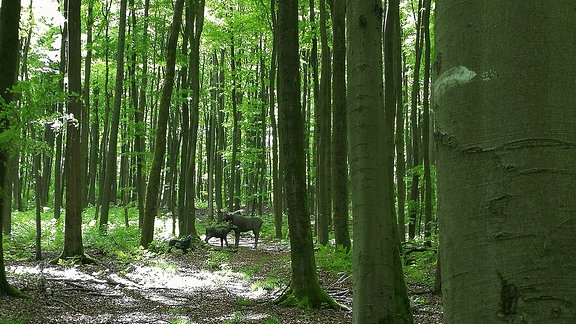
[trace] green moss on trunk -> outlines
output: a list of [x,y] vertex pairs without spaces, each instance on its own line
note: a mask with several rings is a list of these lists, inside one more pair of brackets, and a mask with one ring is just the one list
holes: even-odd
[[274,304],[285,307],[296,307],[304,309],[316,309],[324,307],[335,309],[343,308],[343,306],[336,302],[332,297],[319,287],[315,287],[317,288],[302,290],[288,289],[284,294],[274,301]]

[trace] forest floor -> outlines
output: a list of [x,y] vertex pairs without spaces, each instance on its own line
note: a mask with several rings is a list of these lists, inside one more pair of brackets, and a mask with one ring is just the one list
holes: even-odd
[[[319,268],[318,276],[322,287],[345,308],[338,310],[327,309],[313,310],[280,307],[273,304],[273,300],[279,296],[287,286],[290,275],[290,260],[289,245],[261,238],[257,249],[252,248],[253,236],[242,236],[239,249],[233,248],[233,239],[230,235],[230,248],[221,248],[218,239],[213,238],[208,246],[202,245],[186,254],[180,251],[144,252],[138,260],[127,262],[122,257],[114,258],[89,249],[87,253],[97,259],[98,263],[89,265],[59,264],[49,264],[48,259],[54,259],[57,255],[46,255],[45,261],[6,261],[8,281],[30,297],[29,299],[0,296],[0,323],[329,323],[333,324],[350,323],[352,318],[352,280],[349,274],[335,274]],[[442,323],[442,310],[440,298],[430,293],[429,285],[409,285],[415,323]]]

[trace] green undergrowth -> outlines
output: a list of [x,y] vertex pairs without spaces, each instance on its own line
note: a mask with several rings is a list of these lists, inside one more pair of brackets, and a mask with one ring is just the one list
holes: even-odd
[[328,272],[335,274],[340,274],[344,273],[351,274],[352,272],[352,251],[347,251],[343,248],[339,246],[335,248],[335,247],[329,244],[330,245],[319,245],[318,250],[316,254],[316,262],[319,267],[322,268]]
[[437,260],[437,240],[433,240],[432,246],[428,247],[424,246],[423,242],[411,242],[404,247],[404,253],[402,257],[405,279],[407,284],[418,285],[424,285],[432,287],[434,286],[435,278],[435,272]]

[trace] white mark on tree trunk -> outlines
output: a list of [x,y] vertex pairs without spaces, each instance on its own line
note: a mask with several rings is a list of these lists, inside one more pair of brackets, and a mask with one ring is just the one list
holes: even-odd
[[463,66],[457,66],[450,69],[446,71],[438,78],[434,84],[434,95],[436,99],[440,99],[448,89],[461,85],[465,84],[469,82],[476,76],[475,72]]

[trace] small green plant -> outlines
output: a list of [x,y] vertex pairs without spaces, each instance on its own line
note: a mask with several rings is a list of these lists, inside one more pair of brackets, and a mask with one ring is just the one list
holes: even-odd
[[273,316],[270,316],[266,318],[265,323],[266,324],[276,324],[280,323],[278,319],[277,318]]
[[261,288],[268,291],[273,291],[278,290],[281,286],[285,284],[284,280],[276,278],[268,277],[270,278],[266,278],[263,280],[259,280],[255,281],[252,285],[252,289],[255,290],[259,288]]
[[320,245],[318,251],[316,255],[316,259],[318,266],[322,268],[331,273],[337,274],[342,273],[352,274],[352,253],[348,251],[341,247],[337,247],[335,250],[333,246],[327,245]]
[[229,252],[222,250],[212,250],[209,255],[204,264],[204,268],[211,271],[216,271],[221,270],[221,268],[222,264],[227,263],[230,255]]
[[406,282],[412,284],[422,284],[430,286],[433,286],[435,278],[434,271],[436,266],[437,256],[436,249],[432,247],[428,250],[415,252],[410,253],[408,264],[404,266],[404,270]]
[[227,319],[222,322],[222,323],[229,324],[238,324],[245,323],[246,321],[246,317],[242,311],[234,311],[232,314],[231,319]]
[[236,306],[239,307],[250,306],[254,305],[255,302],[253,300],[240,296],[239,296],[236,301]]

